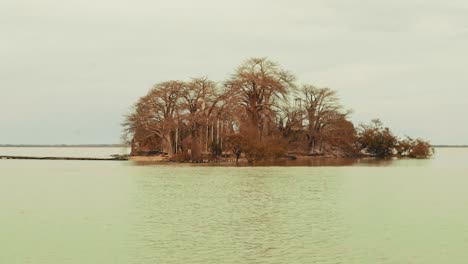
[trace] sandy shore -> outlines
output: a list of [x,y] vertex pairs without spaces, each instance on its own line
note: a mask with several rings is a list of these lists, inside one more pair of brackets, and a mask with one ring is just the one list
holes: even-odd
[[128,157],[128,160],[142,162],[162,162],[169,161],[169,157],[159,156],[132,156]]

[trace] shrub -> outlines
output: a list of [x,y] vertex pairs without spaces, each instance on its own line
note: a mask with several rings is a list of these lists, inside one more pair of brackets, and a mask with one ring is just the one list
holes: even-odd
[[189,153],[185,152],[180,152],[182,153],[178,153],[170,157],[169,161],[176,162],[187,162],[191,160],[191,155]]
[[426,158],[430,157],[433,153],[433,149],[429,142],[425,141],[421,139],[416,139],[413,143],[411,150],[409,152],[408,156],[412,158]]
[[220,144],[219,144],[215,142],[214,142],[210,144],[210,148],[211,152],[213,158],[221,156],[222,152],[222,148],[221,148]]
[[372,120],[371,125],[361,125],[361,129],[358,138],[358,142],[361,148],[371,155],[382,158],[388,157],[393,155],[393,151],[397,145],[397,139],[392,133],[389,128],[383,126],[382,122],[378,119]]

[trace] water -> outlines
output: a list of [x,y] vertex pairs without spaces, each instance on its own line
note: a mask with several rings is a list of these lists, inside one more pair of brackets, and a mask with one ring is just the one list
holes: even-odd
[[367,263],[452,263],[465,263],[468,258],[468,193],[466,189],[468,182],[468,149],[438,149],[436,157],[430,160],[409,160],[355,163],[351,166],[297,167],[229,167],[156,165],[138,166],[131,162],[0,160],[0,263],[18,264],[33,263],[61,264],[78,263],[122,264],[177,263]]
[[130,154],[130,148],[118,147],[0,147],[0,156],[22,156],[45,157],[68,157],[91,158],[109,158],[115,154]]

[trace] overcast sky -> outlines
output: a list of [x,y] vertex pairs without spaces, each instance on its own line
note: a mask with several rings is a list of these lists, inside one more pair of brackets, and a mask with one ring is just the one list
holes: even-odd
[[295,74],[299,82],[331,87],[338,91],[344,104],[355,111],[351,118],[358,123],[379,117],[399,135],[422,136],[437,144],[468,144],[468,0],[391,0],[386,1],[368,0],[343,1],[285,0],[254,1],[250,0],[167,0],[0,0],[0,144],[48,144],[119,143],[123,115],[129,111],[131,105],[155,83],[170,79],[186,79],[203,75],[221,82],[244,60],[253,56],[270,58]]

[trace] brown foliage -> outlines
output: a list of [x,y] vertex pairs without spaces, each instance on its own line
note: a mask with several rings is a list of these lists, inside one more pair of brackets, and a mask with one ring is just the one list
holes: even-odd
[[140,98],[124,122],[124,138],[132,143],[132,154],[166,152],[173,160],[199,162],[209,156],[218,157],[227,151],[233,152],[237,161],[243,153],[249,162],[282,157],[288,152],[346,157],[358,155],[361,150],[377,157],[387,157],[397,153],[401,156],[414,157],[428,157],[432,152],[429,143],[423,140],[413,140],[409,138],[399,141],[379,120],[374,120],[371,125],[361,126],[357,131],[348,118],[350,111],[344,110],[335,91],[329,88],[321,88],[305,84],[298,92],[294,83],[295,77],[275,63],[265,58],[251,58],[240,65],[222,87],[206,78],[194,78],[187,82],[175,80],[158,83],[145,95]]
[[425,141],[421,139],[416,139],[410,151],[408,156],[414,158],[426,158],[432,155],[433,153],[433,149],[429,142]]
[[397,139],[392,133],[388,127],[384,127],[381,121],[377,119],[373,119],[370,125],[362,125],[359,133],[358,142],[361,148],[371,155],[381,158],[389,157],[393,155],[393,152],[397,144]]
[[338,115],[336,120],[330,125],[325,127],[322,133],[323,134],[322,139],[326,144],[330,146],[332,154],[335,156],[344,157],[354,157],[359,155],[359,149],[357,143],[357,132],[353,124],[342,116]]
[[247,125],[254,129],[257,139],[262,141],[262,137],[270,134],[272,125],[274,127],[275,109],[281,100],[285,98],[290,91],[294,86],[295,77],[288,72],[282,69],[275,63],[264,58],[252,58],[243,63],[226,83],[226,94],[233,99],[237,100],[242,107],[246,117]]
[[191,160],[194,162],[202,161],[202,149],[201,142],[202,128],[206,127],[209,118],[218,100],[217,97],[216,87],[215,83],[205,78],[194,78],[191,82],[187,83],[182,90],[181,95],[183,108],[186,112],[184,116],[190,131],[191,141]]
[[245,137],[240,134],[230,134],[225,137],[225,145],[226,149],[230,150],[235,156],[236,158],[236,164],[238,164],[238,161],[241,156],[242,153],[245,152],[249,144],[249,142]]
[[[300,100],[300,108],[301,114],[308,140],[309,153],[323,152],[323,144],[328,145],[334,142],[326,142],[332,140],[335,136],[328,135],[330,131],[339,131],[344,123],[341,121],[344,121],[350,112],[343,110],[343,107],[340,103],[336,91],[329,88],[321,88],[310,85],[303,85],[300,91],[299,97],[295,100]],[[328,136],[330,140],[326,140]]]
[[426,158],[430,157],[433,153],[433,149],[429,142],[422,139],[413,139],[409,137],[407,137],[404,139],[399,141],[396,146],[396,150],[398,155],[403,157],[418,158]]

